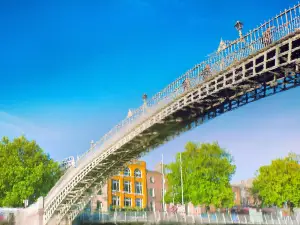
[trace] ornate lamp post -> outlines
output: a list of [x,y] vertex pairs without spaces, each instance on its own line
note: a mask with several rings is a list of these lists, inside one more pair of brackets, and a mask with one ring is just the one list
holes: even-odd
[[95,143],[93,142],[95,141],[91,140],[90,145],[91,150],[93,148]]
[[146,104],[148,96],[146,95],[148,94],[143,94],[142,98],[144,103],[145,104]]
[[142,98],[143,100],[143,113],[145,113],[147,105],[147,98],[148,98],[147,94],[143,94]]
[[242,38],[242,35],[243,23],[239,21],[238,20],[234,26],[237,30],[239,33],[240,38]]

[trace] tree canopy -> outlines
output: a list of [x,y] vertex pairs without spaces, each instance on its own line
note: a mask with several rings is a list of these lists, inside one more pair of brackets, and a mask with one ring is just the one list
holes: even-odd
[[263,205],[275,205],[281,207],[283,203],[288,201],[292,203],[296,206],[300,206],[300,165],[298,161],[300,159],[294,154],[289,154],[288,156],[282,159],[277,159],[272,161],[271,165],[261,166],[258,171],[255,179],[253,182],[253,186],[252,190],[253,194],[258,196]]
[[55,183],[61,177],[61,172],[59,168],[59,164],[50,159],[49,155],[45,154],[41,148],[37,145],[35,141],[29,141],[23,136],[10,140],[4,136],[0,142],[0,206],[13,207],[21,207],[23,204],[23,200],[28,199],[30,203],[34,202],[39,196],[45,196]]
[[[210,143],[199,144],[191,142],[188,142],[185,147],[185,151],[181,153],[182,163],[184,202],[191,202],[195,205],[207,205],[205,206],[213,205],[217,207],[229,207],[233,205],[233,194],[230,183],[230,179],[235,172],[236,167],[233,163],[233,160],[231,155],[223,149],[216,143],[208,144]],[[176,156],[176,161],[167,165],[166,164],[168,189],[165,197],[166,202],[170,202],[181,203],[181,188],[180,165],[180,152]]]

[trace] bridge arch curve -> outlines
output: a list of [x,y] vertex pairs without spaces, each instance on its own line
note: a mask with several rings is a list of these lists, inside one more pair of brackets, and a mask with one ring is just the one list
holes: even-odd
[[[122,169],[125,163],[144,154],[184,132],[198,126],[206,121],[222,114],[238,108],[246,104],[300,85],[300,73],[299,69],[300,61],[300,14],[290,19],[286,25],[278,24],[273,28],[272,35],[263,33],[275,22],[276,18],[251,31],[243,37],[233,42],[227,47],[211,56],[208,60],[197,65],[153,97],[147,101],[138,109],[134,111],[123,121],[107,134],[97,143],[80,159],[75,167],[71,167],[46,196],[44,203],[43,224],[59,224],[66,216],[71,222],[85,206],[93,193],[98,191],[106,178]],[[290,9],[291,10],[299,10],[300,4]],[[281,15],[285,17],[289,10]],[[265,37],[272,37],[271,41]],[[129,171],[134,175],[135,171]]]

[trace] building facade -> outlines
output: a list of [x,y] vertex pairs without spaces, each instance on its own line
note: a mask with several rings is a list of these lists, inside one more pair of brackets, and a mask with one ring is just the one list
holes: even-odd
[[135,160],[128,164],[126,168],[117,175],[112,177],[108,180],[107,185],[108,207],[110,210],[116,208],[139,208],[143,209],[147,207],[147,190],[146,183],[147,179],[146,168],[146,162],[140,161]]
[[236,206],[240,206],[241,204],[241,190],[240,186],[236,185],[231,185],[232,191],[234,195],[234,205]]
[[99,193],[91,198],[91,211],[93,212],[97,211],[102,212],[107,212],[108,210],[108,197],[107,192],[108,188],[106,183],[101,189]]
[[[113,210],[116,208],[120,209],[125,208],[129,209],[138,208],[153,211],[163,211],[163,189],[166,193],[168,186],[166,179],[163,182],[163,177],[161,163],[156,166],[154,171],[146,171],[146,162],[134,160],[128,164],[126,168],[117,175],[109,178],[99,194],[93,197],[91,203],[91,211],[97,211],[106,212],[109,210]],[[254,204],[254,200],[249,191],[252,186],[253,179],[249,179],[232,185],[232,190],[234,194],[234,205],[242,207],[248,206]],[[205,206],[194,206],[190,203],[185,203],[185,210],[187,213],[198,214],[206,211]],[[172,211],[173,204],[165,204],[165,211]],[[210,211],[214,212],[215,207],[211,206]],[[175,207],[180,207],[180,204]]]
[[250,179],[239,181],[241,182],[236,182],[233,186],[239,187],[240,191],[240,205],[244,207],[249,206],[254,206],[259,203],[258,199],[255,199],[253,195],[251,193],[251,189],[253,185],[252,184],[254,180],[255,179],[251,178]]
[[163,175],[161,172],[155,171],[147,171],[147,180],[148,198],[148,202],[147,206],[148,210],[153,211],[163,211],[163,189],[166,193],[167,187],[167,183],[165,182],[163,187]]

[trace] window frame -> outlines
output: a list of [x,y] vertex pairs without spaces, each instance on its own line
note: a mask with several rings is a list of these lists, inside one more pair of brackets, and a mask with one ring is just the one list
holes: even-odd
[[[135,206],[139,208],[143,208],[143,203],[142,198],[136,198],[135,201]],[[137,202],[140,202],[140,206],[137,205]]]
[[[112,205],[115,206],[120,206],[120,197],[116,195],[113,195],[112,198]],[[114,200],[116,203],[117,204],[114,204]]]
[[149,188],[150,197],[155,197],[155,189],[153,188]]
[[[135,185],[135,194],[139,194],[142,195],[143,193],[143,187],[142,182],[137,182],[136,180]],[[139,191],[141,192],[137,192],[137,189],[141,190]]]
[[[142,173],[140,169],[136,168],[134,171],[134,177],[138,178],[142,178]],[[139,173],[139,175],[135,175],[138,173]]]
[[[115,179],[112,179],[112,184],[111,182],[112,188],[111,186],[112,192],[116,192],[120,191],[120,181]],[[114,189],[114,185],[118,186],[117,187],[117,189]]]
[[[125,197],[124,200],[124,207],[131,207],[132,205],[132,198],[128,197]],[[126,201],[127,203],[126,199],[127,201],[128,199],[130,204],[128,205],[126,205]]]
[[149,181],[150,179],[150,183],[155,183],[155,180],[153,176],[150,176]]
[[[131,181],[128,180],[124,180],[123,185],[123,191],[126,193],[131,193]],[[128,190],[129,191],[125,190],[126,185],[127,186],[128,183]]]
[[130,177],[131,175],[131,170],[127,167],[126,167],[123,172],[123,175],[127,177]]

